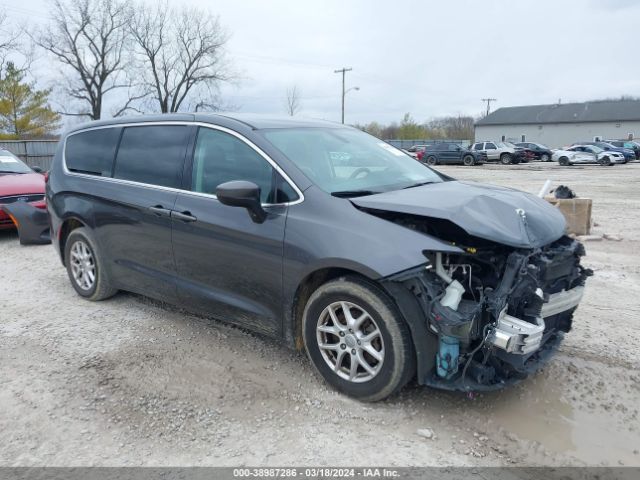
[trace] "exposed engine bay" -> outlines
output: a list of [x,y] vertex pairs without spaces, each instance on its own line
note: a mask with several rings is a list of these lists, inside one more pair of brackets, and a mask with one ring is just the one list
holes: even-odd
[[515,248],[468,235],[465,231],[448,221],[377,212],[378,216],[451,242],[460,248],[461,254],[424,251],[429,263],[424,266],[395,276],[389,280],[402,283],[418,300],[430,333],[437,336],[437,351],[434,365],[420,382],[441,388],[461,390],[483,390],[496,389],[524,378],[540,367],[571,328],[573,314],[582,297],[586,278],[594,272],[579,265],[585,250],[581,243],[565,235],[548,245],[531,249]]

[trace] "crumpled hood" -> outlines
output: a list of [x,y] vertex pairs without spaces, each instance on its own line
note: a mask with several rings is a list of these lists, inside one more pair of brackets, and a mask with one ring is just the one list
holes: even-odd
[[2,173],[0,176],[0,197],[5,196],[9,196],[25,194],[45,194],[45,181],[43,175],[36,173],[14,174],[6,174]]
[[359,207],[449,220],[473,236],[518,248],[536,248],[547,244],[559,238],[564,234],[566,225],[563,215],[554,207],[546,201],[529,193],[507,188],[472,182],[447,181],[438,183],[351,199],[352,203]]

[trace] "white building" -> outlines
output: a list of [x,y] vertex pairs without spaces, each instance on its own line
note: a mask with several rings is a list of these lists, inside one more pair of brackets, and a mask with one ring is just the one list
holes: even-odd
[[640,100],[613,100],[566,104],[542,105],[499,108],[475,124],[475,141],[492,141],[531,142],[541,143],[551,148],[557,148],[581,141],[632,139],[640,137]]

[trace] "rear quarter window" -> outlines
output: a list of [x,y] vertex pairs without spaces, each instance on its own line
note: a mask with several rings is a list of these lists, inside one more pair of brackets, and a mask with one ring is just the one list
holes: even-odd
[[125,128],[119,145],[114,172],[114,178],[173,188],[180,188],[185,157],[189,136],[189,126],[162,125],[160,126],[138,126]]
[[64,153],[65,161],[68,170],[74,172],[107,177],[111,176],[114,158],[117,145],[121,130],[121,128],[102,128],[78,133],[68,136],[66,140]]

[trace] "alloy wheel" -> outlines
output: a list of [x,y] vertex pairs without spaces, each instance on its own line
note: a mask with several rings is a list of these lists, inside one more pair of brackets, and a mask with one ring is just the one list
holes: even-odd
[[316,330],[317,343],[323,358],[328,366],[340,377],[351,382],[360,383],[369,381],[379,373],[384,362],[385,352],[382,334],[372,316],[363,308],[351,302],[342,301],[332,303],[323,310],[318,320]]
[[96,267],[93,255],[88,245],[83,240],[77,240],[72,246],[70,250],[70,262],[72,275],[74,280],[79,287],[84,290],[89,290],[94,286],[96,275]]

